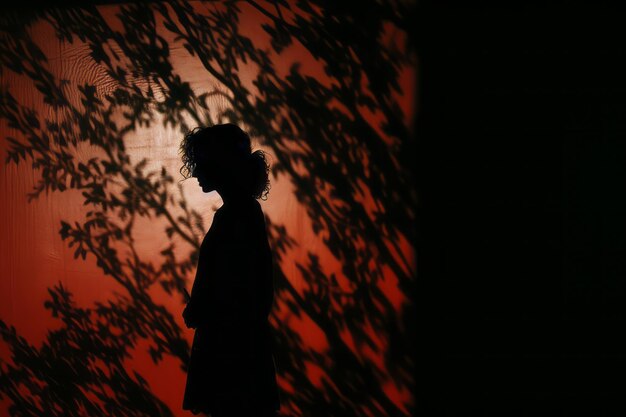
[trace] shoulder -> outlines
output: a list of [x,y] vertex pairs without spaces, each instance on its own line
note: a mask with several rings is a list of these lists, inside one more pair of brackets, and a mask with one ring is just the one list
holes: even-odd
[[253,198],[250,201],[240,202],[233,204],[223,205],[216,213],[213,221],[219,223],[221,229],[227,229],[231,232],[236,231],[240,233],[250,233],[258,229],[259,225],[265,225],[265,217],[259,202]]
[[264,214],[261,206],[258,200],[254,199],[251,203],[252,209],[257,217],[264,219]]
[[263,212],[260,203],[255,199],[251,198],[250,200],[240,201],[229,204],[225,204],[216,211],[216,216],[219,212],[222,217],[226,218],[229,217],[236,217],[241,218],[242,216],[245,218],[258,218],[259,216],[263,217]]
[[265,215],[259,202],[256,199],[251,202],[251,208],[250,219],[253,225],[256,230],[260,229],[265,230],[266,223],[265,220]]
[[242,212],[242,217],[246,219],[245,221],[248,225],[254,229],[258,229],[259,226],[265,226],[265,217],[260,203],[254,199],[246,205],[244,214]]

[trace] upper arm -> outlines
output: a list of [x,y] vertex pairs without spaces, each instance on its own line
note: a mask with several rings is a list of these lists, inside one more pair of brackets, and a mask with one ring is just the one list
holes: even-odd
[[219,240],[217,244],[214,270],[217,288],[216,297],[223,297],[225,302],[236,303],[245,298],[253,291],[253,282],[256,265],[256,251],[254,243],[254,235],[248,223],[232,216],[224,226]]
[[273,300],[272,265],[271,252],[268,244],[264,218],[262,213],[258,212],[244,219],[237,218],[226,219],[220,238],[216,243],[215,264],[211,272],[215,284],[212,296],[218,310],[232,312],[236,310],[235,315],[251,313],[257,316],[259,307],[266,314]]

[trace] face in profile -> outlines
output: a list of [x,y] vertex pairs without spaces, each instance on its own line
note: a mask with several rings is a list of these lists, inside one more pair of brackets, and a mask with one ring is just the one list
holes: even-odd
[[199,185],[204,193],[208,193],[214,191],[218,188],[219,177],[216,162],[206,159],[199,159],[196,163],[195,167],[192,172],[192,177],[197,178]]

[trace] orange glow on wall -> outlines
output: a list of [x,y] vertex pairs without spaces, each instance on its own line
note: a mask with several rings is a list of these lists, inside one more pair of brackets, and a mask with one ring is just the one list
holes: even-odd
[[[374,18],[358,15],[352,19],[318,4],[251,2],[171,2],[147,6],[123,3],[82,9],[58,8],[30,14],[17,12],[4,18],[0,99],[0,153],[3,163],[0,184],[0,271],[0,370],[11,376],[30,371],[14,398],[9,384],[0,386],[0,414],[9,415],[9,407],[25,407],[30,401],[50,415],[61,415],[62,400],[41,397],[34,385],[52,386],[78,415],[89,415],[92,404],[112,410],[106,415],[121,415],[124,407],[182,417],[186,355],[194,333],[182,324],[183,288],[191,289],[198,246],[222,200],[216,193],[203,194],[195,181],[180,182],[178,146],[185,130],[197,125],[232,121],[251,133],[254,148],[266,150],[273,165],[269,198],[261,204],[267,218],[277,265],[275,306],[271,321],[275,329],[283,416],[333,415],[350,406],[355,416],[376,415],[407,416],[413,404],[412,381],[403,374],[411,364],[411,347],[402,343],[412,328],[401,313],[410,307],[416,265],[413,230],[415,197],[405,145],[414,139],[416,56],[402,27],[402,5],[389,6]],[[73,347],[84,354],[85,370],[60,375],[70,381],[63,389],[53,386],[50,374],[73,366],[56,356]],[[124,387],[136,389],[142,399],[127,404],[114,389]],[[379,388],[371,394],[362,388],[373,384]],[[85,399],[72,391],[72,386],[78,386]]]

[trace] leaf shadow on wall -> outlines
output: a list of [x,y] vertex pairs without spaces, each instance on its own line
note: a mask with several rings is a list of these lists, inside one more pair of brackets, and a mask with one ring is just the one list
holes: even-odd
[[[414,391],[414,266],[405,249],[414,247],[415,194],[412,161],[415,140],[394,95],[401,90],[400,69],[412,65],[410,42],[407,50],[384,43],[385,24],[410,35],[412,9],[401,4],[367,5],[367,15],[322,2],[276,3],[220,3],[197,10],[190,2],[116,5],[115,14],[96,7],[44,9],[33,13],[6,13],[1,22],[5,41],[0,48],[3,68],[28,78],[59,117],[48,118],[22,103],[8,85],[0,91],[0,115],[19,135],[10,141],[7,163],[30,164],[42,175],[28,199],[38,199],[42,193],[80,190],[88,210],[83,222],[61,222],[59,233],[77,257],[93,256],[104,274],[124,290],[106,302],[83,308],[74,303],[69,287],[51,286],[46,308],[63,322],[38,349],[16,333],[15,328],[0,320],[0,333],[12,352],[12,364],[1,360],[0,395],[9,399],[11,415],[174,415],[138,372],[129,370],[126,362],[141,339],[147,342],[153,363],[175,359],[185,371],[190,348],[171,312],[150,294],[156,286],[183,301],[183,291],[197,262],[199,239],[205,232],[201,214],[189,208],[181,188],[165,168],[148,172],[146,158],[134,164],[124,143],[136,130],[160,123],[181,129],[222,122],[245,123],[251,135],[262,138],[276,158],[273,174],[286,174],[324,244],[342,266],[341,274],[327,273],[319,254],[308,251],[308,261],[296,265],[304,285],[297,287],[281,267],[291,251],[300,245],[284,225],[267,219],[276,261],[276,309],[309,321],[322,332],[329,346],[321,352],[304,343],[301,331],[275,312],[273,319],[281,384],[282,415],[403,416],[411,413],[412,401],[394,399],[383,386],[392,384],[399,393]],[[28,28],[40,20],[51,24],[61,42],[82,42],[116,87],[102,94],[94,84],[75,85],[56,76]],[[173,35],[224,89],[197,94],[172,66],[168,39]],[[158,265],[141,259],[133,235],[138,218],[158,219],[167,225],[163,238],[169,242]],[[278,77],[273,57],[296,42],[324,65],[324,77],[307,76],[296,61],[285,77]],[[263,15],[271,45],[257,45],[240,30],[242,12]],[[259,70],[253,83],[259,92],[254,96],[238,76],[241,61],[254,63]],[[398,308],[382,288],[382,280],[394,278],[404,301]],[[77,158],[76,147],[87,143],[99,151],[88,161]],[[216,94],[229,103],[229,110],[216,114],[208,104]],[[177,259],[174,240],[190,245],[191,256]],[[321,377],[313,377],[309,368],[320,369]],[[70,99],[70,91],[79,93],[80,101]]]

